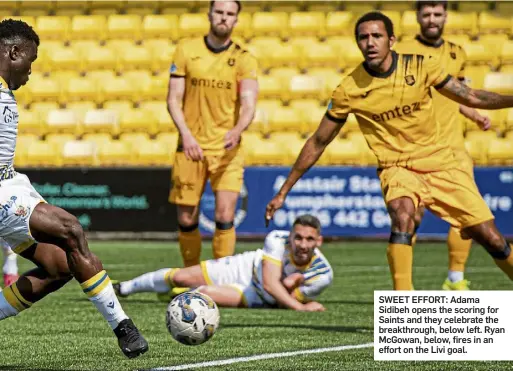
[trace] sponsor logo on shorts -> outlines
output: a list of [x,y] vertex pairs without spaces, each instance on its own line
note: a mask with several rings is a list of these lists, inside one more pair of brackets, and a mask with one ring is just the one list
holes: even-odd
[[26,217],[29,213],[29,209],[23,206],[19,205],[18,206],[14,214],[17,216],[24,217]]

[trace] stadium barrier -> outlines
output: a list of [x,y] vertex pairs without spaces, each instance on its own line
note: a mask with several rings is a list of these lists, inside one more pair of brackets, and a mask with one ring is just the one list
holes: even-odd
[[[284,182],[289,170],[285,167],[247,167],[245,173],[244,185],[238,204],[235,221],[239,237],[263,236],[272,228],[288,229],[297,215],[307,212],[317,215],[321,220],[324,235],[332,237],[372,238],[388,237],[390,222],[381,193],[380,184],[374,168],[341,167],[317,167],[311,170],[298,182],[289,195],[282,210],[278,210],[269,228],[264,226],[264,211],[267,203]],[[174,206],[167,202],[170,186],[170,168],[99,168],[83,169],[61,168],[57,169],[18,169],[29,177],[35,187],[47,201],[63,208],[76,215],[86,230],[96,236],[130,237],[171,238],[176,237],[177,223]],[[505,234],[513,237],[513,168],[475,168],[476,183],[495,216],[498,227]],[[215,227],[214,216],[214,196],[208,183],[201,202],[200,227],[204,235],[212,234]],[[427,212],[419,231],[419,237],[445,238],[448,228],[446,223]]]

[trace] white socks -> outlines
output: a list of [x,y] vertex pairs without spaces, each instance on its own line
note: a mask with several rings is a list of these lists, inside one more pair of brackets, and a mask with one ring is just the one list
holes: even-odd
[[18,275],[17,255],[11,250],[9,246],[4,243],[2,243],[2,247],[4,255],[3,270],[3,274]]
[[120,293],[124,295],[129,295],[135,293],[146,292],[150,292],[165,293],[169,291],[171,287],[168,283],[168,279],[171,268],[165,268],[157,271],[147,273],[135,278],[131,280],[120,283]]
[[448,279],[453,283],[460,281],[464,279],[464,272],[454,271],[449,270],[448,275]]

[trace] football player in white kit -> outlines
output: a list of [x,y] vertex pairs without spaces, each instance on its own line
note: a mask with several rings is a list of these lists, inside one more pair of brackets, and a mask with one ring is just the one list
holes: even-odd
[[17,89],[28,82],[32,63],[36,60],[39,38],[32,28],[23,21],[8,19],[0,22],[0,234],[0,238],[16,253],[33,262],[38,267],[22,275],[19,279],[0,292],[0,320],[14,316],[30,307],[48,294],[57,290],[73,278],[79,282],[84,292],[110,325],[118,339],[118,344],[125,355],[130,358],[135,357],[147,351],[148,345],[133,323],[124,312],[116,296],[109,278],[100,261],[89,249],[83,230],[76,217],[63,210],[47,203],[32,186],[27,176],[15,171],[13,164],[18,128],[18,115],[17,104],[13,91]]
[[319,249],[322,243],[320,222],[316,217],[309,215],[301,215],[295,221],[291,231],[273,231],[266,236],[264,248],[214,260],[207,260],[198,265],[185,268],[167,268],[145,274],[129,281],[113,284],[119,296],[127,296],[139,292],[175,293],[184,292],[182,288],[195,289],[210,296],[219,306],[232,307],[266,308],[279,307],[302,311],[325,311],[324,306],[313,300],[333,282],[333,272],[331,266]]

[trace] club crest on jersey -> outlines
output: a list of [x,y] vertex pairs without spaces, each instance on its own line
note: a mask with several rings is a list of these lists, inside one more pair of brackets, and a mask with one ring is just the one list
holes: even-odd
[[452,59],[456,59],[456,53],[454,52],[450,52],[450,55]]
[[235,59],[233,58],[229,58],[228,61],[228,65],[232,67],[235,65]]
[[411,86],[415,84],[415,77],[412,75],[409,75],[405,76],[405,81],[407,85]]

